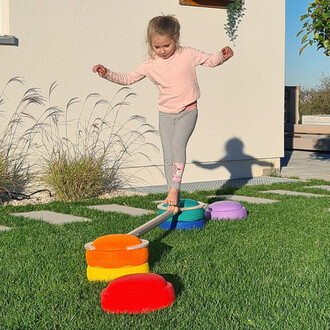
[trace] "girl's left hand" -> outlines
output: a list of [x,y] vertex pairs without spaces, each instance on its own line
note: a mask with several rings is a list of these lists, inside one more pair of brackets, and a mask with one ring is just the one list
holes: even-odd
[[231,58],[234,54],[233,50],[229,47],[227,46],[222,49],[222,53],[225,58],[225,60],[227,60]]

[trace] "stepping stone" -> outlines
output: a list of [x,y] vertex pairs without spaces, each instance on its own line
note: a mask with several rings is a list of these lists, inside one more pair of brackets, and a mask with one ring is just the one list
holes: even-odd
[[316,194],[310,193],[299,192],[283,190],[270,190],[268,191],[262,191],[262,193],[273,193],[283,195],[301,196],[310,197],[327,197],[327,195]]
[[232,195],[216,195],[214,196],[208,196],[208,198],[219,198],[229,200],[239,201],[243,201],[256,204],[269,204],[277,202],[280,202],[277,200],[262,198],[250,197],[246,196]]
[[318,185],[314,186],[308,186],[304,188],[315,188],[324,189],[330,191],[330,186],[328,185]]
[[23,216],[23,217],[35,219],[44,221],[54,225],[61,224],[76,222],[91,221],[91,219],[70,215],[49,211],[33,211],[31,212],[11,213],[11,215],[16,216]]
[[147,210],[139,208],[132,207],[114,204],[109,204],[111,205],[100,205],[88,206],[88,208],[108,212],[117,212],[127,214],[133,216],[141,216],[147,214],[154,214],[155,212],[156,211]]
[[6,231],[11,229],[12,228],[0,225],[0,231]]

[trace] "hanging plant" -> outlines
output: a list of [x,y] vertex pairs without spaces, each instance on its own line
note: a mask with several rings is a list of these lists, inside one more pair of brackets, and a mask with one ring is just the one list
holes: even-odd
[[225,25],[225,29],[227,34],[232,42],[237,38],[237,34],[238,26],[241,21],[241,19],[244,15],[244,12],[246,8],[244,7],[245,3],[245,0],[235,0],[235,1],[227,6],[227,21]]

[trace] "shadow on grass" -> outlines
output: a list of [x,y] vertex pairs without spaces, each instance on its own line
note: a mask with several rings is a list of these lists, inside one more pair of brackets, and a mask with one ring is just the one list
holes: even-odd
[[[159,262],[162,258],[164,256],[169,253],[172,249],[173,247],[166,244],[161,241],[170,234],[171,234],[171,230],[166,230],[162,235],[157,238],[157,239],[150,242],[151,247],[149,250],[149,264],[151,272],[157,262]],[[174,274],[164,273],[166,274],[158,274],[165,278],[164,279],[172,284],[175,290],[175,293],[176,297],[180,295],[184,288],[183,283],[180,277]]]
[[157,240],[150,241],[149,252],[149,263],[150,269],[152,269],[156,263],[160,261],[164,255],[168,254],[171,250],[173,247],[170,246],[162,242],[163,239],[170,234],[171,231],[164,231],[161,236],[156,239]]
[[183,283],[181,279],[178,275],[165,273],[162,274],[158,274],[160,275],[168,282],[169,282],[173,285],[175,292],[175,296],[178,297],[182,292],[184,288],[184,287]]

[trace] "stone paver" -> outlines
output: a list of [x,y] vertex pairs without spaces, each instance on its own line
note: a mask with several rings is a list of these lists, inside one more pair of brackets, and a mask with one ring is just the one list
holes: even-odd
[[304,188],[317,188],[326,190],[330,191],[330,186],[328,185],[318,185],[314,186],[307,186]]
[[220,198],[228,200],[241,201],[258,204],[269,204],[274,203],[279,201],[277,200],[262,198],[250,197],[246,196],[232,195],[215,195],[213,196],[208,196],[208,198]]
[[327,195],[316,194],[310,193],[299,192],[283,190],[269,190],[267,191],[262,191],[262,193],[273,193],[283,195],[301,196],[310,197],[326,197]]
[[117,212],[131,215],[132,216],[139,216],[147,214],[154,214],[155,212],[156,211],[147,210],[139,208],[131,207],[120,205],[115,204],[112,204],[108,205],[100,205],[88,206],[88,208],[95,209],[102,211],[109,212]]
[[313,152],[305,151],[296,150],[292,151],[285,151],[285,157],[281,159],[281,175],[288,177],[298,177],[303,180],[314,178],[315,179],[320,179],[330,181],[330,173],[329,169],[330,157],[330,153]]
[[54,225],[61,224],[76,222],[91,221],[91,219],[82,217],[64,214],[59,213],[50,211],[34,211],[30,212],[12,213],[11,214],[11,215],[16,216],[21,216],[25,217],[44,221]]
[[12,228],[0,225],[0,231],[6,231],[11,229]]

